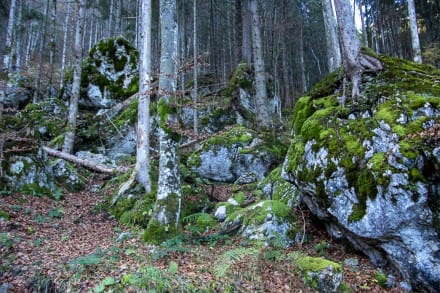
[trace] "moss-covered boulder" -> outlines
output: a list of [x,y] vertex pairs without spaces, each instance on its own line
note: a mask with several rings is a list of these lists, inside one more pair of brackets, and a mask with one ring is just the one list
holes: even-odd
[[4,188],[9,190],[37,196],[47,196],[52,197],[57,190],[55,183],[54,175],[51,167],[47,163],[47,156],[40,149],[38,152],[31,154],[23,154],[7,156],[5,161],[3,163],[3,168],[4,172],[3,177],[5,184]]
[[392,264],[416,287],[424,287],[434,291],[440,291],[440,166],[439,155],[440,93],[440,72],[433,67],[415,64],[404,60],[380,56],[385,68],[378,76],[365,74],[362,81],[362,98],[356,103],[349,103],[343,108],[338,102],[342,92],[341,74],[335,73],[317,85],[309,95],[298,100],[293,117],[294,136],[283,169],[283,177],[298,187],[302,199],[312,212],[326,223],[330,233],[337,238],[345,237],[354,245],[365,253],[378,265]]
[[90,51],[87,58],[83,62],[82,69],[81,86],[82,90],[80,104],[85,107],[96,109],[109,108],[138,91],[138,74],[139,54],[135,47],[122,37],[103,39],[95,45]]
[[338,292],[339,287],[343,280],[343,271],[341,265],[332,261],[320,258],[306,256],[298,259],[297,263],[303,274],[305,281],[310,287],[319,292],[325,293],[330,292]]
[[218,203],[215,215],[220,220],[219,214],[224,210],[225,216],[225,220],[222,225],[226,229],[236,225],[240,225],[238,233],[251,240],[260,241],[268,245],[274,242],[281,243],[285,246],[292,244],[298,236],[299,229],[296,225],[296,219],[291,209],[285,204],[279,201],[273,200],[263,200],[249,206],[242,208],[240,206],[240,199],[231,198],[226,202]]
[[205,141],[201,150],[195,152],[190,155],[187,162],[189,168],[203,178],[219,182],[233,182],[242,176],[246,174],[256,179],[261,179],[271,170],[275,167],[281,158],[277,155],[282,152],[282,145],[278,145],[278,141],[274,141],[270,139],[260,138],[256,132],[241,126],[236,126],[227,131],[214,136]]
[[55,159],[50,164],[52,168],[55,179],[58,184],[64,187],[71,192],[77,192],[83,189],[86,183],[86,179],[78,173],[77,169],[73,165],[66,161],[62,159]]

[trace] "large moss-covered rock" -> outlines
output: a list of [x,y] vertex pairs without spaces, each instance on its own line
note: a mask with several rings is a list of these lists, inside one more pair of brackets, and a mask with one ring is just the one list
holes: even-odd
[[253,173],[256,179],[262,179],[278,162],[277,152],[283,148],[275,142],[268,142],[263,139],[258,137],[257,133],[241,126],[236,126],[223,133],[214,136],[205,141],[202,149],[191,154],[187,162],[188,166],[201,177],[207,179],[220,182],[233,182],[245,174],[249,175]]
[[278,242],[282,242],[284,246],[288,246],[300,237],[298,228],[296,224],[296,219],[290,208],[285,204],[279,201],[273,200],[263,200],[244,208],[240,207],[238,200],[234,198],[230,198],[227,202],[223,202],[218,204],[215,214],[216,218],[221,220],[220,213],[224,213],[225,222],[221,225],[226,229],[236,225],[240,225],[238,233],[251,240],[257,240],[265,243],[269,245],[275,240]]
[[377,76],[363,75],[362,97],[357,103],[341,107],[338,100],[341,93],[341,74],[335,73],[320,83],[307,97],[302,98],[297,102],[293,119],[294,136],[283,169],[283,177],[298,187],[303,201],[315,215],[324,220],[330,233],[335,237],[344,237],[365,253],[378,265],[389,263],[395,267],[416,287],[424,287],[434,291],[440,291],[440,162],[438,157],[440,112],[440,72],[432,67],[414,64],[403,60],[381,56],[385,69]]
[[105,39],[99,42],[91,49],[87,58],[83,61],[81,83],[82,90],[80,104],[83,106],[95,109],[109,108],[138,91],[138,74],[139,54],[135,47],[122,37]]
[[3,178],[6,184],[5,188],[10,190],[38,196],[47,196],[52,197],[56,191],[54,175],[51,167],[47,163],[47,157],[41,150],[33,154],[24,154],[7,156],[3,166],[4,171]]
[[77,192],[81,190],[85,187],[86,179],[78,173],[77,169],[73,165],[66,161],[62,159],[56,159],[51,162],[51,164],[54,176],[58,184],[64,187],[68,190],[72,192]]

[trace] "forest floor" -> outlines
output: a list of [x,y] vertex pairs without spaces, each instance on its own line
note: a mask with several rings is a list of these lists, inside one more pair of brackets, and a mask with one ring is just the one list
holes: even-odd
[[[378,269],[373,266],[366,257],[329,238],[323,229],[307,220],[304,226],[309,236],[303,244],[287,248],[260,248],[256,258],[244,250],[253,251],[248,242],[240,237],[217,238],[207,242],[181,241],[177,238],[160,246],[145,245],[140,239],[140,231],[120,224],[104,210],[106,197],[95,190],[97,186],[91,184],[85,191],[75,194],[66,192],[62,200],[56,200],[45,197],[4,193],[0,194],[0,210],[9,214],[9,220],[0,220],[0,290],[9,286],[9,292],[57,292],[103,292],[110,288],[115,292],[135,292],[135,288],[144,288],[146,292],[223,292],[228,289],[232,292],[313,292],[304,282],[300,272],[291,262],[282,257],[296,251],[313,256],[322,256],[343,264],[346,259],[357,260],[358,264],[344,266],[344,283],[353,289],[346,288],[348,292],[401,292],[400,288],[385,289],[379,286]],[[130,230],[132,236],[122,241],[117,241],[118,236]],[[231,256],[231,260],[225,259],[227,255]]]

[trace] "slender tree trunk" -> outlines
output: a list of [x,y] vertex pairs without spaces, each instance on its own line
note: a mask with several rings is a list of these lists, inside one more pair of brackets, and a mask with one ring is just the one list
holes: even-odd
[[235,53],[235,59],[238,64],[242,61],[242,43],[243,33],[242,4],[242,0],[235,0]]
[[135,44],[136,48],[139,48],[139,39],[140,29],[139,31],[140,23],[140,19],[139,15],[141,14],[140,12],[142,3],[141,2],[143,1],[136,0],[136,7],[135,24]]
[[322,0],[323,12],[325,29],[326,33],[327,56],[328,62],[328,68],[329,72],[333,71],[341,65],[341,51],[339,43],[339,40],[337,32],[337,26],[335,17],[333,11],[331,0]]
[[49,58],[50,70],[49,74],[48,91],[48,96],[50,99],[52,94],[53,80],[54,70],[54,65],[56,46],[56,24],[57,6],[57,2],[56,0],[52,0],[51,19],[51,25],[52,23],[50,38],[50,47]]
[[17,0],[18,11],[16,37],[16,56],[15,69],[17,73],[21,73],[22,63],[22,59],[23,49],[22,47],[24,35],[23,14],[23,0]]
[[151,0],[142,0],[142,20],[141,24],[142,30],[142,37],[141,60],[139,86],[138,120],[137,127],[137,147],[135,172],[137,172],[136,179],[144,188],[147,194],[151,191],[151,183],[149,174],[150,166],[149,146],[150,122],[150,103],[151,81],[151,7]]
[[414,62],[421,63],[422,63],[422,58],[420,45],[418,31],[417,21],[415,7],[414,0],[407,0],[408,12],[410,24],[411,38],[413,57]]
[[210,0],[210,26],[211,24],[210,33],[210,47],[211,54],[210,58],[212,65],[213,71],[216,79],[218,80],[220,77],[220,65],[221,65],[219,61],[220,57],[219,48],[217,23],[216,19],[217,15],[216,11],[217,1],[215,0]]
[[77,121],[76,117],[78,112],[78,103],[80,95],[81,77],[82,48],[81,44],[82,38],[85,12],[86,0],[76,0],[78,8],[78,12],[76,22],[76,26],[74,44],[74,68],[72,90],[69,107],[69,111],[66,130],[63,144],[62,151],[68,153],[72,153],[74,149],[74,144],[75,136],[77,125]]
[[35,32],[34,25],[31,23],[28,33],[27,44],[25,54],[25,59],[24,63],[26,68],[28,68],[30,64],[30,55],[34,38]]
[[[185,62],[186,56],[185,52],[186,34],[186,29],[185,31],[186,23],[185,25],[186,19],[186,2],[185,0],[181,0],[181,2],[180,9],[181,13],[178,13],[179,39],[179,56],[180,64],[184,64]],[[182,94],[185,92],[185,86],[186,68],[182,68],[180,73],[179,74],[179,89]]]
[[117,7],[116,16],[116,35],[121,36],[122,34],[122,16],[123,2],[124,1],[121,0],[117,1],[117,4],[116,9]]
[[159,243],[176,232],[180,216],[181,204],[181,189],[178,150],[180,136],[174,131],[178,124],[177,110],[175,104],[177,73],[178,28],[176,16],[176,0],[160,0],[160,19],[161,41],[158,112],[160,117],[160,150],[158,187],[156,204],[151,218],[147,228],[144,234],[144,240]]
[[46,3],[45,13],[44,15],[42,33],[42,39],[40,40],[39,49],[39,59],[37,71],[37,75],[35,81],[35,89],[33,98],[33,102],[34,104],[38,102],[39,102],[40,96],[41,83],[43,60],[43,55],[44,47],[46,42],[47,28],[47,19],[49,12],[50,0],[47,0]]
[[299,28],[300,32],[298,40],[299,44],[298,45],[299,58],[299,62],[301,77],[301,92],[302,94],[306,92],[307,90],[307,84],[306,71],[304,53],[304,41],[303,30],[303,26],[302,22],[299,26]]
[[[347,78],[351,80],[352,86],[352,98],[355,99],[360,95],[359,83],[360,83],[362,74],[365,68],[367,68],[372,71],[377,71],[382,69],[382,65],[380,61],[373,57],[361,54],[360,50],[361,44],[357,34],[356,28],[353,19],[351,5],[349,0],[334,0],[338,24],[340,32],[344,58],[343,62],[344,64],[344,72]],[[342,103],[343,105],[345,102],[345,96]]]
[[67,10],[63,28],[64,35],[63,36],[63,47],[62,52],[61,69],[60,88],[61,89],[62,89],[64,85],[65,71],[66,59],[67,43],[67,39],[69,28],[70,11],[71,7],[71,2],[67,2]]
[[252,16],[252,29],[254,61],[256,90],[255,98],[255,102],[257,113],[257,121],[261,127],[265,128],[269,128],[272,126],[270,112],[269,114],[268,103],[266,81],[266,74],[264,61],[263,54],[263,45],[261,35],[260,24],[260,20],[258,10],[258,4],[257,0],[250,0],[250,9]]
[[89,37],[88,35],[89,40],[88,45],[88,49],[87,51],[88,53],[91,49],[93,44],[93,35],[94,21],[93,12],[89,10],[88,14],[89,24],[90,22],[89,33]]
[[114,5],[114,0],[111,0],[109,9],[110,9],[109,13],[108,26],[108,37],[112,37],[113,35],[113,23]]
[[7,29],[5,45],[3,55],[3,71],[0,76],[0,82],[1,80],[0,89],[0,125],[3,130],[3,116],[4,102],[6,98],[6,91],[7,85],[9,78],[9,73],[10,65],[12,58],[11,59],[12,45],[13,31],[15,24],[15,18],[16,0],[11,0],[9,13],[9,17]]
[[193,95],[194,108],[193,111],[193,130],[196,135],[198,134],[198,109],[197,105],[198,101],[198,64],[197,57],[198,59],[197,44],[197,0],[193,0],[193,64],[194,62],[193,69],[193,82],[194,80]]
[[341,34],[341,41],[343,46],[344,60],[344,65],[345,73],[352,83],[352,98],[358,97],[360,95],[359,88],[359,84],[363,69],[361,65],[360,66],[359,56],[361,44],[357,34],[352,15],[351,5],[349,0],[335,0],[335,6],[338,22],[339,29]]
[[243,13],[242,20],[242,42],[241,46],[242,52],[242,58],[247,64],[251,64],[252,62],[252,23],[251,25],[252,16],[249,11],[250,0],[245,0],[243,1],[242,12]]

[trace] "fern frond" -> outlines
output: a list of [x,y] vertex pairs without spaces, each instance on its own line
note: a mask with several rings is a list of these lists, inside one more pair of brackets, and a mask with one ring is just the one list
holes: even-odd
[[227,251],[220,256],[215,263],[213,269],[214,274],[219,278],[224,277],[231,266],[247,257],[251,257],[255,258],[260,254],[260,250],[256,248],[238,248],[231,250]]
[[185,224],[189,223],[193,223],[197,221],[200,218],[210,219],[211,216],[210,215],[206,213],[200,212],[201,213],[197,213],[189,215],[183,218],[182,217],[182,222]]

